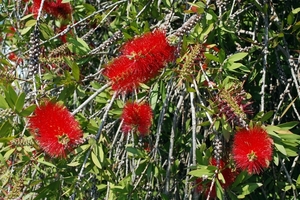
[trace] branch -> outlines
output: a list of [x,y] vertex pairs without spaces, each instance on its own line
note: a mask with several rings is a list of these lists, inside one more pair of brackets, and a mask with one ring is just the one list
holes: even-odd
[[[106,110],[103,116],[102,121],[96,134],[95,139],[98,142],[96,143],[100,142],[98,141],[101,135],[102,131],[103,128],[107,118],[108,114],[109,111],[117,95],[117,92],[115,92],[112,97],[112,98],[106,108]],[[77,180],[75,184],[75,190],[76,190],[76,187],[79,187],[80,182],[82,177],[84,176],[83,173],[84,170],[87,162],[92,150],[92,146],[90,146],[87,153],[79,173],[78,176]],[[75,200],[76,195],[76,191],[75,191],[74,192],[69,199],[74,200]]]

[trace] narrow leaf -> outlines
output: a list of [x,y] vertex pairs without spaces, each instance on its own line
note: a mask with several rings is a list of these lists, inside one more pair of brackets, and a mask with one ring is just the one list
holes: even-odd
[[19,113],[22,109],[24,105],[25,101],[25,95],[26,97],[25,93],[22,93],[18,96],[15,106],[16,113],[17,111]]
[[228,58],[228,61],[233,62],[241,60],[249,54],[245,52],[240,52],[242,53],[238,53],[233,55]]
[[96,153],[92,152],[91,155],[93,163],[100,169],[102,169],[102,167],[98,158],[95,154]]

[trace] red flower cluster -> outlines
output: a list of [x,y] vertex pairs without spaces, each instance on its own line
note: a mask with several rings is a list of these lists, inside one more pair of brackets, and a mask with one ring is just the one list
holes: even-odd
[[123,120],[123,124],[122,129],[124,133],[129,133],[131,130],[138,131],[142,137],[149,133],[152,121],[152,112],[151,108],[148,104],[144,103],[139,104],[135,102],[127,102],[124,108],[121,118]]
[[[225,183],[219,180],[222,187],[222,188],[226,190],[230,185],[234,182],[237,175],[237,172],[232,169],[227,167],[224,160],[220,160],[219,167],[220,172],[223,176],[224,177]],[[196,191],[199,193],[204,193],[207,197],[210,190],[211,185],[211,181],[205,181],[201,178],[197,178],[196,181]],[[210,198],[215,198],[216,196],[216,189],[215,185],[214,185],[210,194]],[[210,165],[217,166],[217,161],[214,157],[210,162]]]
[[81,143],[83,134],[78,123],[67,109],[61,105],[48,102],[44,105],[35,109],[35,115],[29,118],[30,129],[42,149],[52,157],[66,157],[66,153],[72,150],[77,145]]
[[247,170],[249,174],[258,174],[264,168],[268,167],[271,159],[272,159],[272,147],[273,141],[268,135],[266,131],[260,127],[255,127],[248,130],[244,129],[237,132],[234,137],[233,148],[233,156],[237,166],[238,167],[243,170]]
[[[57,18],[61,18],[66,19],[70,16],[68,15],[71,14],[72,10],[70,3],[62,3],[62,0],[58,0],[54,1],[46,0],[44,2],[43,9],[46,13],[50,14]],[[33,1],[32,12],[36,18],[37,17],[39,8],[40,8],[41,2],[41,0],[35,0]]]
[[171,62],[174,58],[174,54],[175,48],[170,45],[167,40],[166,36],[164,32],[160,30],[155,30],[155,31],[147,33],[130,41],[125,44],[121,50],[122,55],[106,66],[103,73],[106,76],[112,81],[112,86],[113,90],[120,90],[125,92],[129,92],[138,87],[139,83],[144,83],[156,76],[159,72],[159,70],[163,68],[166,62]]

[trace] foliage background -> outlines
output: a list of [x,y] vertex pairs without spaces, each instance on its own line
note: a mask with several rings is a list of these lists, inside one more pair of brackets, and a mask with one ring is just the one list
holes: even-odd
[[[229,123],[220,116],[215,97],[222,89],[235,85],[245,89],[252,104],[253,114],[244,119],[247,124],[264,124],[275,142],[273,160],[269,168],[259,175],[248,175],[242,172],[233,185],[225,192],[217,186],[217,194],[219,199],[298,199],[300,186],[299,169],[299,103],[299,79],[300,75],[299,60],[300,23],[299,18],[300,2],[291,0],[265,1],[247,0],[195,2],[164,0],[69,1],[74,9],[70,20],[57,19],[50,15],[41,15],[39,23],[30,13],[28,8],[33,2],[1,0],[0,9],[1,44],[0,65],[0,172],[0,199],[186,199],[205,199],[206,196],[195,192],[194,180],[204,174],[214,177],[214,169],[208,167],[208,161],[213,155],[213,142],[217,137],[222,140],[223,151],[229,153],[230,141],[237,127]],[[143,85],[132,94],[116,94],[107,86],[108,80],[100,74],[106,64],[118,56],[120,47],[124,42],[156,28],[166,28],[171,42],[177,46],[177,60],[166,67],[158,77]],[[36,105],[47,99],[63,102],[80,123],[84,132],[85,142],[81,145],[65,159],[51,158],[40,151],[28,130],[28,118],[32,113]],[[143,139],[131,133],[126,137],[120,130],[121,123],[120,117],[124,103],[131,99],[145,100],[150,102],[154,115],[151,133]],[[189,26],[185,24],[195,13],[189,9],[192,5],[198,8],[198,15],[202,17],[198,22]],[[218,85],[218,89],[205,85],[205,79]],[[66,34],[66,44],[60,38]],[[35,27],[40,31],[38,36],[34,31]],[[194,50],[189,48],[197,46],[199,51]],[[36,49],[38,56],[31,53]]]

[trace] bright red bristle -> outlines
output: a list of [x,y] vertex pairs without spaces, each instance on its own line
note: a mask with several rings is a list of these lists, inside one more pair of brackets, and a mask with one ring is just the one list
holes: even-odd
[[164,32],[159,30],[155,30],[155,31],[148,33],[129,41],[123,46],[121,51],[122,55],[115,59],[111,63],[107,65],[103,73],[106,76],[111,80],[113,85],[112,88],[123,92],[129,92],[138,87],[139,83],[144,83],[155,77],[164,66],[168,62],[172,61],[174,58],[174,52],[175,48],[169,45],[166,36]]
[[147,104],[145,103],[127,102],[123,110],[122,116],[121,117],[123,121],[123,124],[122,129],[124,133],[127,133],[131,131],[137,131],[141,136],[145,136],[149,133],[152,121],[152,112],[151,107]]
[[272,158],[272,145],[273,141],[272,140],[264,129],[260,127],[255,127],[248,130],[244,129],[237,132],[234,137],[233,150],[233,156],[235,161],[238,168],[245,170],[250,174],[259,174],[263,169],[268,167],[270,162]]
[[78,123],[67,109],[61,105],[48,102],[46,104],[36,108],[33,116],[29,118],[30,129],[41,148],[52,157],[66,157],[67,153],[73,149],[77,145],[81,143],[82,138],[83,134]]

